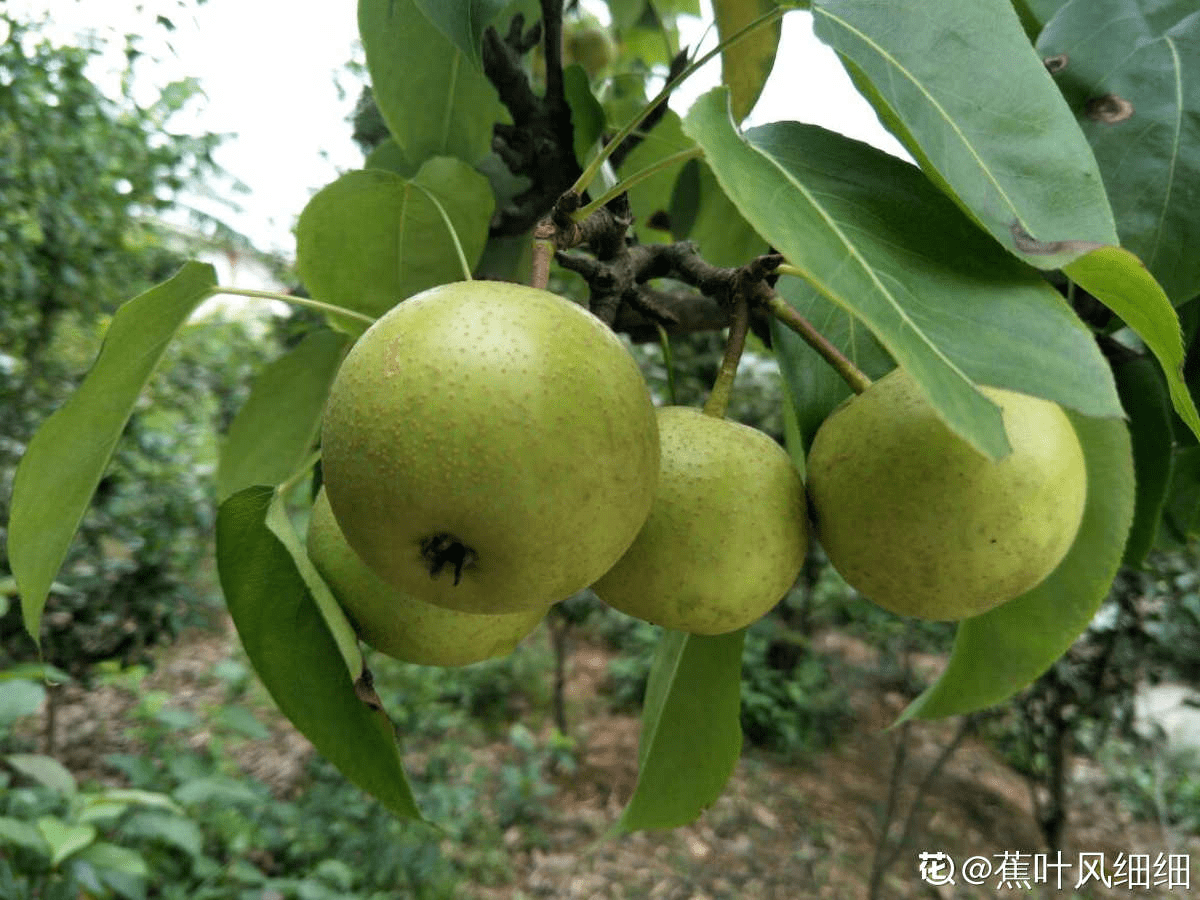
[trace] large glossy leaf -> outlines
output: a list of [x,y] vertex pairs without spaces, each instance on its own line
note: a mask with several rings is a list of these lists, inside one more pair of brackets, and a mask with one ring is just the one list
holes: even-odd
[[1200,418],[1182,373],[1184,352],[1179,320],[1162,288],[1136,257],[1122,248],[1104,246],[1079,258],[1065,268],[1066,274],[1116,313],[1145,343],[1158,360],[1165,375],[1174,409],[1193,433],[1200,437]]
[[1135,516],[1125,548],[1124,565],[1136,567],[1142,565],[1148,552],[1155,543],[1170,480],[1173,448],[1170,400],[1158,366],[1150,358],[1138,357],[1118,365],[1114,370],[1120,395],[1128,416],[1136,480]]
[[213,267],[189,261],[174,277],[122,305],[113,318],[96,362],[72,397],[40,427],[28,446],[15,474],[7,543],[10,564],[21,593],[24,624],[29,633],[40,646],[40,622],[47,595],[137,399],[169,343],[195,308],[212,293],[217,283]]
[[1162,286],[1173,303],[1179,304],[1200,293],[1200,139],[1200,13],[1194,0],[1072,0],[1064,5],[1042,31],[1037,46],[1041,56],[1063,56],[1067,61],[1054,77],[1095,153],[1115,216],[1122,246],[1139,256]]
[[370,707],[358,696],[338,648],[290,554],[266,522],[275,491],[256,486],[239,492],[221,504],[217,525],[217,558],[222,588],[240,639],[254,668],[284,715],[351,781],[377,798],[398,816],[419,819],[420,815],[406,779],[392,724],[384,712]]
[[868,146],[814,126],[780,122],[737,135],[725,110],[720,90],[697,100],[684,125],[700,144],[723,189],[757,232],[799,269],[824,298],[844,308],[866,325],[890,354],[913,375],[950,427],[986,454],[997,458],[1008,451],[998,409],[975,389],[976,382],[1045,397],[1093,416],[1118,416],[1122,413],[1110,373],[1087,330],[1042,278],[995,245],[914,167]]
[[358,0],[358,22],[376,101],[386,124],[407,158],[415,165],[435,156],[454,156],[473,165],[490,151],[493,123],[508,120],[494,88],[468,56],[445,36],[420,10],[415,0]]
[[507,4],[507,0],[415,0],[417,7],[460,52],[478,69],[482,68],[481,57],[482,36],[485,29]]
[[266,367],[257,378],[246,402],[234,418],[222,447],[218,468],[218,500],[222,501],[241,489],[255,485],[277,485],[293,475],[312,451],[328,391],[338,367],[347,341],[344,335],[325,329],[320,329],[311,333],[287,353]]
[[1012,4],[1020,19],[1027,35],[1031,41],[1035,41],[1043,27],[1067,0],[1012,0]]
[[903,15],[892,0],[816,0],[813,5],[815,34],[835,49],[882,118],[928,173],[1007,249],[1038,268],[1057,268],[1097,245],[1117,244],[1116,231],[1094,156],[1040,58],[1034,51],[1009,0],[926,0]]
[[309,558],[305,547],[296,533],[287,511],[284,493],[282,489],[276,491],[265,517],[265,526],[288,553],[323,621],[326,631],[333,639],[352,682],[357,683],[363,677],[365,663],[355,632],[346,615]]
[[[780,38],[782,23],[778,19],[766,26],[758,28],[722,50],[722,82],[730,89],[732,114],[740,122],[753,108],[773,68]],[[774,0],[713,0],[713,10],[719,38],[723,42],[778,6]]]
[[1063,654],[1088,625],[1104,599],[1119,568],[1133,514],[1135,486],[1129,434],[1122,420],[1096,419],[1070,414],[1084,449],[1088,480],[1088,491],[1083,520],[1076,541],[1061,564],[1035,589],[989,612],[960,623],[950,660],[941,677],[906,709],[902,718],[935,718],[974,711],[1003,701],[1033,682]]
[[[772,325],[772,343],[783,377],[787,383],[802,447],[807,449],[820,425],[837,406],[851,395],[851,389],[835,370],[795,332],[773,320]],[[779,294],[860,370],[871,378],[881,377],[896,366],[894,362],[868,329],[844,308],[826,300],[812,287],[797,279],[784,277],[776,287]]]
[[742,736],[739,717],[742,648],[745,634],[744,629],[711,638],[664,630],[656,653],[644,699],[639,758],[639,774],[634,793],[614,830],[624,832],[653,828],[671,828],[694,821],[720,795],[740,755]]
[[[347,173],[317,193],[302,211],[297,227],[297,270],[314,298],[377,318],[407,296],[440,284],[461,280],[464,276],[452,234],[431,194],[447,213],[471,267],[480,260],[494,203],[488,179],[461,161],[440,156],[427,161],[411,180],[389,171],[370,169]],[[366,328],[361,321],[334,315],[331,322],[355,335]]]

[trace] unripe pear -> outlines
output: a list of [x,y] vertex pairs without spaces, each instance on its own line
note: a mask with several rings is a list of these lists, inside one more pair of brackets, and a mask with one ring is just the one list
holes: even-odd
[[792,587],[803,563],[807,547],[807,516],[803,481],[787,453],[763,432],[686,407],[668,407],[658,410],[661,457],[658,491],[648,518],[639,535],[620,561],[592,587],[602,600],[621,611],[665,627],[703,635],[721,634],[746,626],[766,614]]
[[1036,587],[1057,567],[1075,540],[1083,515],[1087,481],[1084,455],[1075,430],[1063,410],[1048,400],[984,386],[983,393],[1000,406],[1012,453],[994,463],[948,429],[908,374],[898,368],[834,411],[816,432],[808,459],[808,490],[818,537],[836,571],[867,598],[897,614],[935,620],[958,620],[985,612]]
[[434,666],[460,666],[511,653],[525,636],[531,633],[544,616],[541,610],[492,615],[457,612],[430,604],[385,584],[354,552],[346,542],[329,505],[325,489],[320,491],[313,505],[306,538],[309,557],[352,622],[359,637],[377,650],[402,661]]
[[384,581],[427,602],[464,612],[491,613],[543,609],[589,585],[612,566],[637,535],[653,500],[659,457],[657,429],[649,392],[633,358],[613,332],[587,310],[545,291],[510,283],[475,281],[439,286],[401,302],[370,327],[352,347],[335,378],[324,415],[322,438],[324,479],[331,507],[350,546]]

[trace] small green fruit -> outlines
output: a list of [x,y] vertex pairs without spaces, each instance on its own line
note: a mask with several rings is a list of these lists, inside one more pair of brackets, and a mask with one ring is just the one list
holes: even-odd
[[511,653],[525,636],[531,633],[544,616],[541,610],[495,615],[463,613],[429,604],[383,583],[345,542],[322,488],[314,502],[307,534],[308,556],[354,624],[359,637],[377,650],[402,661],[434,666],[460,666]]
[[550,293],[511,283],[472,281],[435,287],[400,303],[370,327],[350,350],[332,385],[323,421],[323,471],[330,504],[350,546],[384,581],[427,602],[464,612],[495,613],[545,608],[587,586],[611,567],[633,540],[649,512],[658,475],[658,435],[649,392],[633,358],[612,331],[586,310]]
[[592,79],[604,74],[616,57],[616,47],[607,30],[599,24],[582,23],[572,27],[568,26],[564,31],[563,64],[567,65],[574,63],[580,64]]
[[1074,428],[1060,407],[1044,399],[993,388],[981,390],[1000,406],[1012,453],[998,462],[989,461],[948,429],[909,375],[898,368],[834,411],[816,432],[808,459],[808,489],[818,537],[838,573],[865,596],[896,614],[936,620],[958,620],[987,611],[1032,589],[1057,567],[1073,543],[1083,515],[1087,481],[1084,455]]
[[638,536],[621,560],[593,586],[599,597],[614,608],[656,624],[695,634],[712,635],[736,630],[760,618],[774,606],[794,584],[807,550],[807,516],[803,483],[786,452],[762,432],[685,407],[668,407],[658,410],[661,456],[659,487],[650,515]]

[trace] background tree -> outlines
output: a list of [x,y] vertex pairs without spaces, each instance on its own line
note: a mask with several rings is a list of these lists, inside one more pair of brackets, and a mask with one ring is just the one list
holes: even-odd
[[[203,180],[222,177],[212,155],[221,137],[172,132],[171,120],[199,91],[193,80],[169,84],[151,106],[139,106],[130,94],[140,35],[126,35],[123,94],[111,98],[93,81],[89,67],[105,48],[98,38],[83,46],[63,46],[43,36],[43,24],[0,16],[0,79],[0,169],[0,401],[0,519],[6,532],[13,472],[36,426],[71,394],[94,356],[114,311],[130,295],[166,278],[207,241],[201,230],[189,236],[160,222],[160,214],[179,207],[183,193]],[[208,555],[206,535],[213,523],[212,479],[203,462],[215,460],[215,427],[240,404],[251,367],[262,360],[264,350],[240,326],[211,323],[192,328],[170,352],[173,363],[150,385],[144,405],[130,418],[120,447],[74,543],[47,608],[44,658],[77,677],[101,659],[145,660],[147,647],[167,639],[196,614],[195,568]],[[0,626],[0,662],[30,658],[37,653],[6,590]],[[204,228],[229,238],[229,230],[211,219]],[[10,568],[6,548],[0,549],[0,571]]]

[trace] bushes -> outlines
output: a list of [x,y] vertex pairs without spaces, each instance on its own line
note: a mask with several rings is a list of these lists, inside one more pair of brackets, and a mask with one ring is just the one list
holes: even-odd
[[[398,820],[319,757],[312,756],[284,797],[242,770],[237,761],[247,740],[279,741],[264,723],[272,721],[244,664],[235,658],[216,664],[210,702],[191,711],[173,704],[167,692],[148,689],[145,669],[99,670],[98,677],[138,698],[124,720],[138,752],[108,755],[104,762],[129,788],[79,784],[53,764],[13,765],[11,754],[21,743],[0,717],[0,752],[9,753],[9,766],[0,765],[0,896],[5,900],[74,899],[86,890],[96,897],[143,900],[152,885],[155,896],[193,900],[234,900],[271,893],[289,900],[371,900],[401,896],[422,900],[460,900],[462,882],[502,883],[510,877],[511,850],[502,838],[506,829],[519,825],[535,843],[553,812],[543,801],[555,791],[546,778],[551,765],[566,771],[574,764],[571,743],[555,736],[545,740],[511,718],[520,707],[526,719],[545,716],[546,651],[535,640],[510,657],[456,670],[437,670],[375,658],[376,685],[389,708],[398,711],[414,791],[427,817],[445,828]],[[0,712],[12,711],[11,719],[36,709],[40,685],[31,677],[0,680]],[[477,749],[489,731],[501,736],[497,765],[479,765]],[[50,836],[73,835],[79,846],[51,842],[38,825],[46,821]],[[508,707],[490,704],[496,690],[513,699]]]

